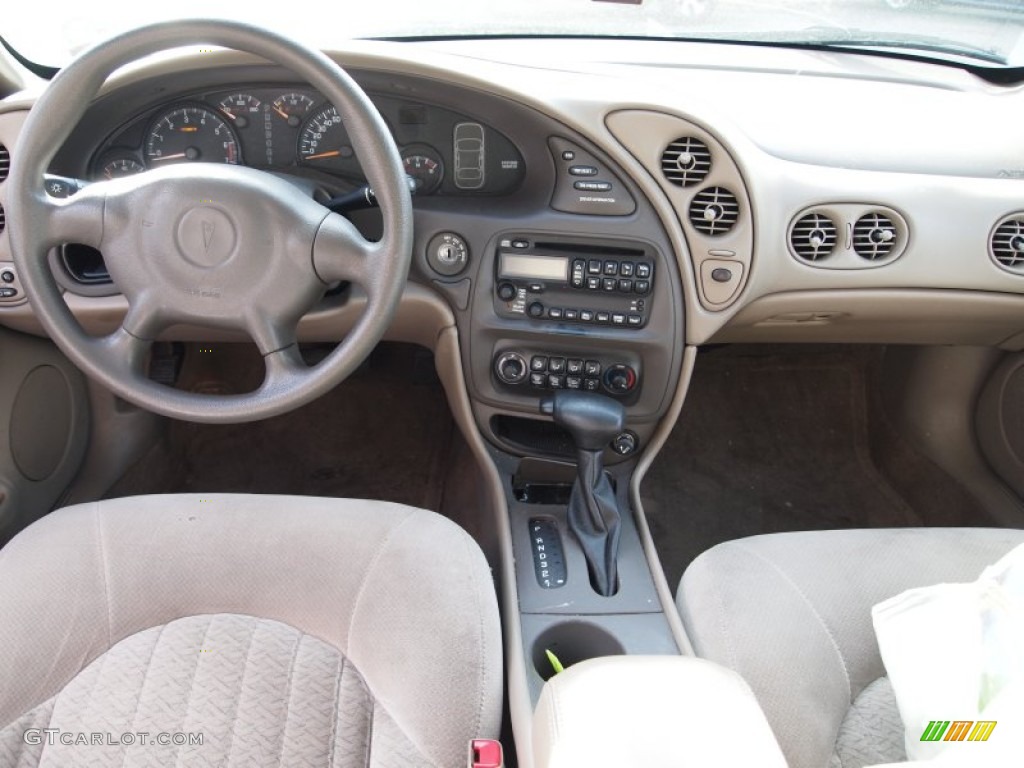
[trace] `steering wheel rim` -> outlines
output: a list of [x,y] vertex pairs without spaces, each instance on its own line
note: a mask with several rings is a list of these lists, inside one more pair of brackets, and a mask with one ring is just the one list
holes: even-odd
[[[15,265],[37,317],[52,340],[84,372],[131,403],[166,416],[211,424],[250,421],[285,413],[324,394],[353,372],[383,336],[398,306],[412,257],[412,204],[399,152],[382,118],[361,88],[330,58],[273,32],[228,20],[191,20],[160,23],[132,30],[92,47],[57,75],[29,113],[14,153],[9,187],[20,192],[8,201],[8,228]],[[44,190],[44,172],[110,73],[142,56],[198,42],[249,52],[285,67],[320,91],[341,113],[360,164],[375,193],[384,219],[383,238],[367,242],[346,219],[323,208],[282,179],[250,168],[206,163],[182,164],[116,180],[95,182],[68,199],[50,198]],[[260,389],[239,396],[187,393],[149,380],[143,369],[150,345],[165,328],[182,322],[245,331],[263,353],[267,374]],[[81,242],[101,248],[115,283],[129,301],[129,310],[118,331],[99,338],[87,335],[65,303],[47,261],[49,249],[64,242]],[[303,314],[312,309],[328,285],[340,279],[356,283],[367,293],[367,308],[341,344],[316,367],[306,367],[297,351],[296,328]]]

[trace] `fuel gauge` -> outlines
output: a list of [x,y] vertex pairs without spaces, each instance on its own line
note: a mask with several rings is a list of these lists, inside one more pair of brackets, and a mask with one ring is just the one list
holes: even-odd
[[292,92],[281,95],[273,101],[272,108],[275,114],[284,120],[292,127],[298,127],[314,105],[313,99],[302,93]]
[[406,173],[416,184],[416,195],[432,195],[439,187],[443,178],[444,170],[443,162],[439,154],[432,148],[426,145],[410,145],[402,150],[403,165]]

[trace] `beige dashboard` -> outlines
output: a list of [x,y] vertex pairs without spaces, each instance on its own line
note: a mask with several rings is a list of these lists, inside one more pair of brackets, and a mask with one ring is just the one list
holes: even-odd
[[[874,57],[721,45],[618,41],[507,40],[482,43],[351,43],[332,53],[343,66],[376,73],[416,76],[461,89],[467,112],[480,92],[535,110],[589,140],[625,173],[659,217],[678,264],[686,344],[750,341],[841,341],[978,344],[1024,349],[1024,140],[1017,118],[1024,113],[1024,88],[992,86],[954,68]],[[226,68],[254,61],[235,52],[176,51],[123,70],[106,88],[107,93],[160,74]],[[0,144],[13,153],[32,90],[0,102]],[[117,299],[75,297],[74,309],[85,324],[102,324],[118,313]],[[0,300],[0,323],[34,331],[30,306],[21,295]],[[694,182],[680,183],[680,173],[704,163],[706,172]],[[7,232],[0,233],[0,267],[11,267]],[[14,191],[0,180],[0,206]]]

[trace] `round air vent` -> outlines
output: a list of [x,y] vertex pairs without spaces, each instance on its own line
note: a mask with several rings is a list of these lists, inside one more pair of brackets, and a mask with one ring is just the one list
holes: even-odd
[[1015,271],[1024,273],[1024,212],[1005,219],[999,223],[993,232],[990,239],[990,252],[992,256],[1001,266]]
[[710,187],[698,192],[689,208],[689,217],[693,226],[701,233],[714,236],[726,233],[734,227],[739,217],[739,204],[735,196],[728,190],[722,187]]
[[0,183],[8,177],[10,164],[10,154],[6,147],[2,144],[0,144]]
[[853,228],[853,247],[856,253],[862,258],[873,261],[886,258],[897,244],[898,232],[892,220],[883,213],[873,212],[860,217],[856,222]]
[[798,257],[805,260],[815,262],[826,258],[832,254],[837,242],[838,233],[834,222],[828,217],[818,213],[810,213],[798,219],[793,226],[790,237],[790,243],[793,250]]
[[668,181],[675,185],[682,187],[688,187],[699,183],[705,179],[711,169],[711,153],[704,143],[693,137],[682,137],[670,143],[663,153],[661,159],[661,165],[663,173]]

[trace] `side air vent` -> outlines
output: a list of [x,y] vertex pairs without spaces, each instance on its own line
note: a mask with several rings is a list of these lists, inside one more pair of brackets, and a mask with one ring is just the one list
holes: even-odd
[[1001,221],[994,230],[990,239],[990,253],[997,263],[1005,268],[1024,275],[1024,213],[1018,213]]
[[853,248],[859,256],[870,261],[874,261],[886,258],[891,252],[896,244],[898,233],[893,221],[887,215],[877,212],[872,212],[863,216],[856,221],[853,228]]
[[2,204],[0,204],[0,233],[3,233],[6,225],[5,213]]
[[2,144],[0,144],[0,182],[4,181],[9,176],[10,160],[10,154],[6,147]]
[[669,182],[677,186],[684,187],[692,186],[701,182],[706,178],[711,168],[711,155],[707,146],[699,140],[693,137],[682,137],[670,143],[663,153],[661,159],[661,167],[664,175]]
[[819,213],[810,213],[798,219],[793,226],[790,236],[790,243],[794,252],[798,257],[807,261],[815,262],[828,257],[833,253],[837,242],[838,234],[836,226],[830,218]]
[[739,204],[735,196],[728,190],[722,187],[710,187],[698,192],[689,208],[689,218],[695,229],[704,234],[714,236],[724,234],[730,231],[736,225],[739,215]]

